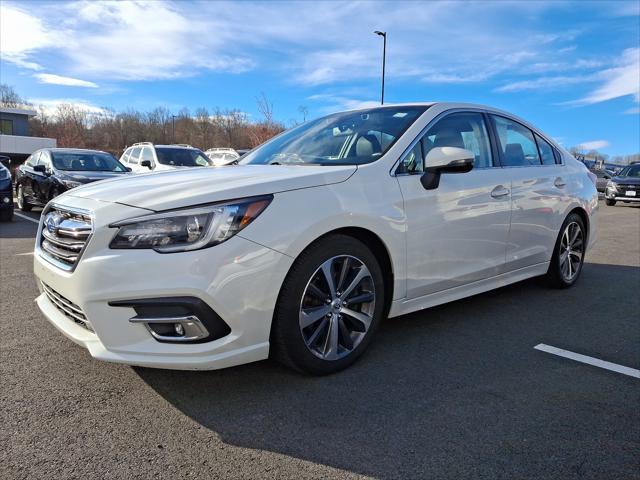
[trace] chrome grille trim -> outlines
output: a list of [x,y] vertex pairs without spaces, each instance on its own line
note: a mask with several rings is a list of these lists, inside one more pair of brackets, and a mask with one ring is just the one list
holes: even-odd
[[94,332],[93,328],[87,319],[82,309],[47,285],[41,281],[42,288],[47,297],[60,312],[82,327],[92,332]]
[[60,269],[67,271],[73,271],[93,232],[93,221],[91,212],[84,210],[66,207],[55,204],[51,204],[46,207],[41,216],[36,247],[36,253]]

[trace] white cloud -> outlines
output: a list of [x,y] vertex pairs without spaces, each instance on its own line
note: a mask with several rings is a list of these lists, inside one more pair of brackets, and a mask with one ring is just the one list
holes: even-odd
[[33,75],[42,83],[59,85],[70,86],[74,86],[90,88],[97,88],[98,86],[96,83],[79,79],[63,76],[52,74],[41,73]]
[[610,146],[609,142],[605,140],[594,140],[592,141],[584,142],[576,147],[582,150],[597,150],[606,148]]
[[507,84],[495,89],[496,92],[516,92],[530,90],[552,89],[564,87],[571,85],[579,84],[594,80],[592,76],[553,76],[551,77],[542,77],[530,80],[519,81]]
[[601,71],[599,75],[603,82],[600,86],[581,99],[574,102],[579,105],[594,104],[621,97],[633,95],[635,101],[640,103],[640,48],[632,48],[624,51],[618,62],[618,66]]
[[38,111],[47,116],[55,117],[58,113],[59,108],[66,106],[70,106],[92,115],[105,114],[109,114],[109,111],[86,100],[73,98],[33,98],[28,100],[38,109]]
[[633,107],[635,108],[631,108],[623,112],[624,114],[635,115],[640,114],[640,107]]
[[42,67],[36,62],[28,60],[29,56],[38,49],[57,44],[58,36],[50,32],[39,18],[31,15],[25,11],[3,2],[0,6],[0,52],[3,60],[10,62],[31,70],[38,70]]
[[351,110],[376,107],[380,106],[380,100],[365,100],[352,98],[330,94],[318,94],[307,97],[308,100],[317,101],[321,102],[325,104],[320,110],[324,112],[332,112],[344,110]]

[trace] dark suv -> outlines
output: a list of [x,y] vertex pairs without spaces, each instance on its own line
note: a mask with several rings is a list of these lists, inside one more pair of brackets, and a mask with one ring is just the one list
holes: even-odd
[[614,206],[618,200],[626,203],[635,202],[640,202],[640,164],[633,164],[626,167],[609,181],[606,187],[605,198],[606,205],[610,206]]
[[0,156],[0,221],[11,221],[13,217],[13,212],[14,208],[13,203],[13,192],[11,175],[9,168],[5,166],[5,162],[8,162],[9,158],[4,156]]
[[43,206],[49,201],[65,191],[81,185],[96,181],[127,174],[131,171],[108,153],[94,150],[53,148],[35,151],[16,172],[16,192],[18,207],[24,211],[29,211],[34,206]]

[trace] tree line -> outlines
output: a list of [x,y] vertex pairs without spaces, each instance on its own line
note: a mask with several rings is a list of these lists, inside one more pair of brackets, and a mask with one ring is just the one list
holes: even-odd
[[100,149],[118,156],[128,146],[134,143],[146,141],[158,144],[188,144],[204,150],[213,147],[229,147],[239,149],[253,148],[284,130],[284,124],[274,119],[273,105],[263,93],[256,100],[260,118],[253,121],[246,113],[232,109],[216,109],[199,108],[192,112],[185,108],[175,114],[165,107],[159,107],[147,112],[131,109],[120,111],[105,109],[90,111],[74,104],[59,104],[53,112],[32,104],[19,96],[12,87],[0,84],[0,104],[9,107],[30,106],[37,111],[38,115],[29,119],[31,136],[55,138],[59,147]]

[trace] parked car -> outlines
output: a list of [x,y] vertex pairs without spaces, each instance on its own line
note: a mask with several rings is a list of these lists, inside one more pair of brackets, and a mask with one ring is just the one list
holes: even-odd
[[136,143],[126,149],[120,159],[121,162],[131,168],[134,173],[145,173],[161,171],[173,170],[186,167],[203,167],[212,166],[213,162],[200,150],[189,145],[182,144],[170,145],[155,145],[150,142]]
[[590,169],[591,172],[596,175],[596,188],[599,193],[605,193],[606,187],[610,179],[616,175],[612,171],[608,170],[598,169]]
[[13,218],[14,209],[13,200],[13,185],[10,171],[8,167],[2,159],[7,159],[9,158],[0,156],[0,221],[11,221]]
[[22,211],[29,211],[34,206],[42,206],[65,191],[85,184],[128,174],[129,170],[110,154],[102,151],[83,149],[51,148],[36,151],[16,170],[16,194],[18,206]]
[[613,206],[619,201],[627,203],[636,202],[640,202],[640,164],[631,164],[623,169],[619,174],[610,179],[606,187],[605,198],[606,205]]
[[235,168],[224,169],[185,169],[161,175],[132,176],[120,181],[82,187],[58,199],[43,214],[35,250],[34,270],[42,292],[37,300],[40,310],[56,327],[99,359],[149,367],[180,369],[216,369],[264,359],[270,355],[296,369],[315,374],[327,374],[347,367],[367,349],[383,317],[397,316],[498,288],[530,277],[543,276],[552,287],[565,288],[574,284],[581,273],[585,253],[596,237],[598,198],[594,178],[571,154],[529,123],[505,112],[487,107],[454,102],[387,106],[339,113],[302,124],[276,137],[246,155]]
[[236,162],[240,157],[239,153],[233,149],[229,148],[210,148],[205,152],[212,161],[215,166],[223,166],[232,164]]

